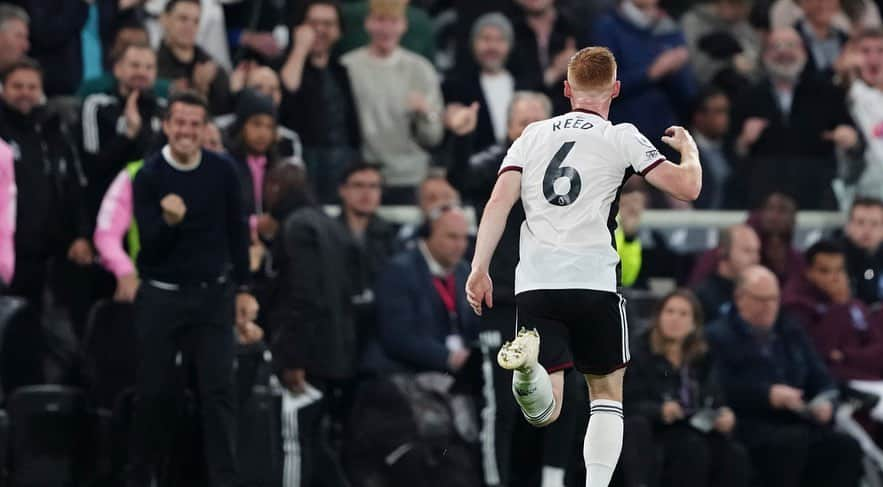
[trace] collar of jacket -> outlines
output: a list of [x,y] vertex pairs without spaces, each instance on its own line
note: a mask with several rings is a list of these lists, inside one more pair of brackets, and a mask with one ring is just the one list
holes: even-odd
[[32,127],[39,123],[44,124],[53,119],[51,112],[47,109],[45,105],[37,106],[28,114],[24,114],[4,101],[0,105],[1,117],[9,124],[20,129],[27,129]]

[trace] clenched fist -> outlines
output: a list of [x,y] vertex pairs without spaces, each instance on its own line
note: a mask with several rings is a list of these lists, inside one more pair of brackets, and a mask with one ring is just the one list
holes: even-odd
[[168,194],[159,202],[163,212],[163,218],[169,226],[173,226],[179,224],[183,219],[186,214],[187,209],[181,197],[175,194]]
[[681,126],[672,126],[666,130],[665,135],[661,140],[683,155],[686,152],[698,153],[698,149],[694,140],[689,132]]

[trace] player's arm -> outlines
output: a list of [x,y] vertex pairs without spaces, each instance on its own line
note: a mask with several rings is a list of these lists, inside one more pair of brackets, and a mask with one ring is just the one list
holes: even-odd
[[675,198],[684,201],[693,201],[697,199],[700,193],[702,184],[702,173],[697,146],[688,131],[682,127],[674,126],[668,129],[661,140],[679,152],[682,158],[679,165],[666,160],[652,168],[644,177],[649,183]]
[[492,287],[488,270],[491,259],[503,232],[511,209],[520,196],[521,188],[521,171],[505,171],[498,178],[490,198],[485,208],[478,231],[476,247],[472,263],[472,271],[467,284],[467,299],[477,314],[481,314],[482,301],[486,302],[488,306],[492,308]]

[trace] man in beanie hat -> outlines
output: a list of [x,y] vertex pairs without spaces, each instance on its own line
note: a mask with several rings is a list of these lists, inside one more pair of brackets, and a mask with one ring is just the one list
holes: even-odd
[[471,136],[455,139],[455,166],[460,167],[466,164],[469,155],[506,141],[508,110],[516,90],[526,88],[509,71],[506,67],[514,40],[513,26],[507,17],[500,13],[494,12],[479,17],[472,26],[471,35],[472,59],[467,60],[458,67],[456,75],[445,81],[443,91],[448,104],[446,111],[446,126],[457,135],[463,135],[456,121],[472,122],[464,112],[468,109],[475,113],[473,125],[475,129]]
[[400,47],[400,40],[407,27],[405,12],[407,0],[371,0],[369,14],[364,24],[371,39],[370,44],[349,53],[342,58],[342,62],[349,70],[357,109],[364,138],[362,151],[365,161],[382,164],[387,187],[384,196],[387,204],[412,204],[414,200],[414,188],[426,175],[430,160],[428,149],[441,142],[444,129],[441,118],[442,100],[438,78],[433,66],[420,56]]

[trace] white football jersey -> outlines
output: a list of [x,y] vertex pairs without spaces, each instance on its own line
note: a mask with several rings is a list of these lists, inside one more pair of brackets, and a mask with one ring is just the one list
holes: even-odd
[[531,124],[511,146],[501,166],[500,173],[512,170],[522,171],[521,198],[526,216],[520,235],[520,260],[516,270],[515,293],[545,289],[586,289],[616,292],[618,284],[617,270],[619,258],[615,248],[614,235],[620,190],[628,177],[635,173],[645,175],[665,159],[653,144],[631,124],[613,124],[596,113],[576,111],[564,115]]

